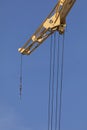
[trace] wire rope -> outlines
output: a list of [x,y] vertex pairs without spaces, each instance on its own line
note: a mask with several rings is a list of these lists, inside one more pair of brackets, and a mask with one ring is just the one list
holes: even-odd
[[63,33],[63,39],[62,52],[62,57],[61,70],[61,78],[60,91],[60,99],[59,112],[59,130],[61,129],[61,121],[62,107],[62,96],[63,82],[63,76],[64,62],[64,41],[65,37]]
[[22,88],[22,55],[21,53],[21,57],[20,66],[20,98],[21,100]]
[[48,130],[50,130],[50,116],[51,118],[50,112],[50,108],[51,96],[51,82],[52,70],[52,36],[51,34],[51,38],[50,51],[50,68],[49,81],[49,91],[48,104]]
[[57,53],[56,51],[57,55],[57,69],[56,82],[56,104],[55,117],[55,130],[57,130],[57,126],[58,114],[58,86],[59,72],[59,60],[60,54],[59,56],[59,51],[60,47],[59,49],[60,42],[59,44],[60,36],[59,34],[58,36],[58,41],[57,45],[58,43],[57,48]]
[[54,33],[54,42],[53,55],[53,62],[52,71],[53,71],[52,75],[53,73],[52,78],[52,93],[51,106],[51,130],[53,129],[53,115],[54,101],[54,80],[55,66],[55,44],[56,46],[55,42],[56,38],[56,33]]

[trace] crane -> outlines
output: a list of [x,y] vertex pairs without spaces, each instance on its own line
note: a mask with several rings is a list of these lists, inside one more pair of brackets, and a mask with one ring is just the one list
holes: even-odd
[[[43,22],[36,31],[28,40],[22,47],[18,49],[19,52],[24,55],[29,55],[38,47],[51,35],[56,31],[58,31],[60,35],[64,34],[66,26],[66,17],[74,4],[76,0],[59,0],[58,2],[53,9],[46,19]],[[48,110],[48,130],[53,129],[53,124],[55,121],[55,130],[57,130],[57,127],[60,130],[61,116],[62,97],[62,91],[63,73],[63,69],[64,45],[64,41],[63,39],[62,55],[61,72],[60,76],[61,75],[60,79],[61,79],[60,83],[60,87],[59,104],[59,123],[57,118],[58,110],[58,87],[59,65],[59,57],[57,59],[57,77],[57,84],[55,90],[56,88],[56,98],[55,105],[56,109],[55,113],[55,117],[54,121],[53,121],[54,99],[54,82],[55,58],[55,47],[54,45],[53,62],[52,61],[52,53],[51,51],[50,65],[50,70],[49,85],[49,93]],[[20,96],[21,98],[22,84],[22,54],[21,57],[21,61],[20,78]],[[59,56],[59,49],[58,50],[57,56]],[[58,126],[57,126],[57,122],[60,125]],[[58,44],[59,46],[59,41]],[[53,63],[53,66],[51,66],[52,65]],[[51,92],[52,90],[52,94]]]
[[56,31],[57,31],[61,34],[63,34],[65,30],[66,24],[66,17],[70,10],[74,4],[76,0],[59,0],[57,4],[55,6],[51,12],[41,25],[39,27],[36,31],[28,40],[22,47],[18,49],[19,52],[24,55],[28,55],[32,53],[30,52],[32,52],[44,42],[42,41],[44,41],[52,34]]

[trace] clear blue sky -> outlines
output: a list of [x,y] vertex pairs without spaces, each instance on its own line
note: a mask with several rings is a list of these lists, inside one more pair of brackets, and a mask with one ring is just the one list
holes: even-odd
[[[1,48],[0,53],[0,130],[47,130],[47,113],[48,91],[49,67],[49,52],[50,38],[43,43],[36,51],[29,56],[23,56],[23,83],[22,100],[20,103],[19,95],[20,59],[20,55],[17,50],[17,49],[23,45],[26,40],[30,37],[45,18],[49,13],[54,6],[58,0],[40,0],[34,1],[36,0],[0,0],[0,44]],[[67,18],[67,29],[65,41],[64,69],[63,92],[63,111],[62,115],[61,130],[87,130],[87,13],[86,15],[87,9],[87,0],[78,0],[70,13]]]

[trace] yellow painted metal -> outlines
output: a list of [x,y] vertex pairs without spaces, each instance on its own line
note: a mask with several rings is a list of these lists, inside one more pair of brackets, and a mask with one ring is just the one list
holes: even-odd
[[66,24],[66,17],[72,7],[76,0],[59,0],[55,7],[54,8],[45,20],[36,31],[24,45],[24,46],[18,49],[18,50],[21,54],[28,55],[32,52],[40,45],[42,45],[40,44],[44,42],[43,41],[49,37],[53,32],[54,34],[54,31],[58,31],[61,34],[63,34],[65,30]]

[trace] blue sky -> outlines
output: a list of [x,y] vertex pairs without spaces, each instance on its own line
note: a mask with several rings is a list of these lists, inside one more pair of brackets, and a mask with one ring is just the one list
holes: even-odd
[[[34,32],[49,13],[54,6],[58,0],[51,1],[47,0],[40,1],[42,0],[33,1],[35,0],[0,0],[0,43],[1,47],[0,54],[0,129],[3,130],[47,130],[47,113],[48,91],[49,69],[49,54],[50,38],[45,41],[38,49],[29,56],[23,56],[23,83],[22,100],[20,103],[19,94],[19,89],[20,67],[20,55],[17,51]],[[63,92],[63,102],[62,115],[61,130],[87,130],[87,59],[87,35],[87,19],[86,15],[87,10],[86,9],[87,1],[78,0],[70,13],[67,18],[67,28],[65,40],[64,68]]]

